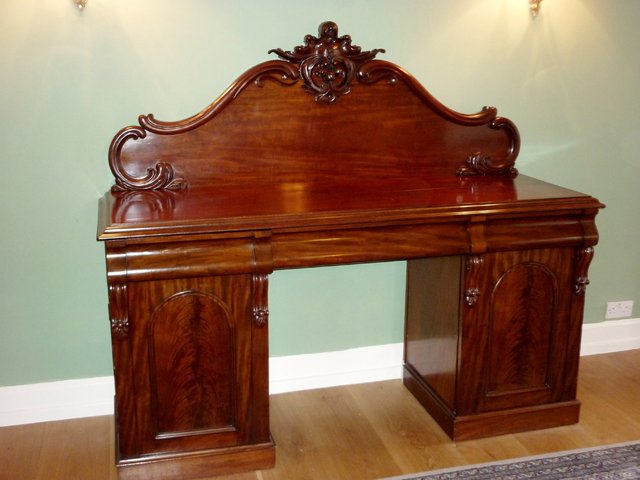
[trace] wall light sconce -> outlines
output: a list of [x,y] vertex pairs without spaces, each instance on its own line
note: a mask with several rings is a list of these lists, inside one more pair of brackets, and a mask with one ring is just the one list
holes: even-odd
[[86,6],[88,0],[73,0],[74,4],[76,5],[79,10],[83,10]]
[[538,14],[540,9],[540,7],[542,0],[529,0],[529,4],[530,12],[531,16],[535,18]]

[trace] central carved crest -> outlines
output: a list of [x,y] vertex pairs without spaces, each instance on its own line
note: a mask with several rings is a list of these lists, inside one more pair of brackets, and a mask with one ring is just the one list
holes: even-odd
[[334,101],[340,96],[349,94],[351,83],[359,67],[365,62],[372,59],[380,52],[384,53],[385,49],[375,49],[371,51],[362,51],[360,47],[351,44],[351,39],[350,35],[338,36],[338,27],[333,21],[323,22],[319,27],[318,36],[306,35],[304,39],[305,45],[295,47],[293,51],[284,51],[280,49],[272,49],[268,53],[275,53],[282,59],[299,64],[300,74],[305,83],[304,88],[315,95],[316,100],[330,103]]

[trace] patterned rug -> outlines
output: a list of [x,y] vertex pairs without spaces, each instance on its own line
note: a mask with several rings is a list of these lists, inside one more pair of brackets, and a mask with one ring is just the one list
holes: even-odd
[[544,455],[440,470],[387,478],[387,480],[518,480],[531,479],[558,480],[615,480],[640,479],[640,442],[634,442]]

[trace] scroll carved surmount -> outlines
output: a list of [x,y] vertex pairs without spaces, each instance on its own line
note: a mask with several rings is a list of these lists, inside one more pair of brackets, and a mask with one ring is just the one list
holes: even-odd
[[299,64],[300,74],[305,83],[304,87],[311,93],[315,95],[316,100],[329,103],[334,102],[337,98],[350,92],[351,83],[359,68],[363,63],[374,58],[380,52],[384,53],[385,49],[375,49],[371,51],[362,51],[360,47],[351,44],[351,37],[347,35],[339,37],[337,24],[331,21],[320,24],[317,38],[309,34],[305,38],[305,45],[295,47],[293,51],[284,51],[280,49],[273,49],[268,52],[275,53],[282,59]]
[[149,132],[160,136],[182,134],[198,128],[208,122],[226,108],[247,85],[253,82],[260,87],[265,79],[271,79],[286,85],[292,85],[296,83],[300,74],[295,66],[279,61],[271,61],[260,65],[256,68],[248,71],[229,87],[222,96],[197,114],[183,120],[175,122],[157,120],[153,114],[143,115],[138,117],[139,126],[130,126],[123,129],[112,140],[109,151],[109,165],[115,178],[115,184],[112,188],[112,192],[162,190],[181,191],[187,189],[188,181],[177,174],[172,164],[165,162],[158,162],[153,166],[147,167],[145,176],[133,176],[123,165],[122,151],[126,143],[146,139]]

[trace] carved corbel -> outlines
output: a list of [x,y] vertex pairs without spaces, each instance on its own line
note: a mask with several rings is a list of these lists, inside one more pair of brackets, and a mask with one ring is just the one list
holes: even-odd
[[271,234],[268,230],[267,231],[254,232],[253,245],[254,264],[253,266],[254,272],[252,275],[252,301],[253,305],[252,310],[254,324],[261,328],[267,326],[269,314],[268,305],[268,279],[269,273],[273,271],[273,257],[271,247]]
[[127,292],[127,287],[125,283],[117,283],[109,285],[109,308],[111,328],[113,338],[122,339],[126,338],[129,333],[128,305]]
[[484,259],[482,255],[472,255],[466,258],[466,271],[464,296],[465,304],[470,308],[475,306],[481,293],[479,286],[479,281],[478,279]]
[[575,293],[580,294],[585,294],[587,285],[590,283],[588,277],[588,268],[593,258],[594,252],[593,247],[586,247],[577,251],[576,255],[575,282],[574,289],[575,287]]
[[252,290],[253,306],[252,311],[254,324],[260,328],[265,327],[268,323],[269,312],[268,307],[268,273],[254,273],[252,276]]

